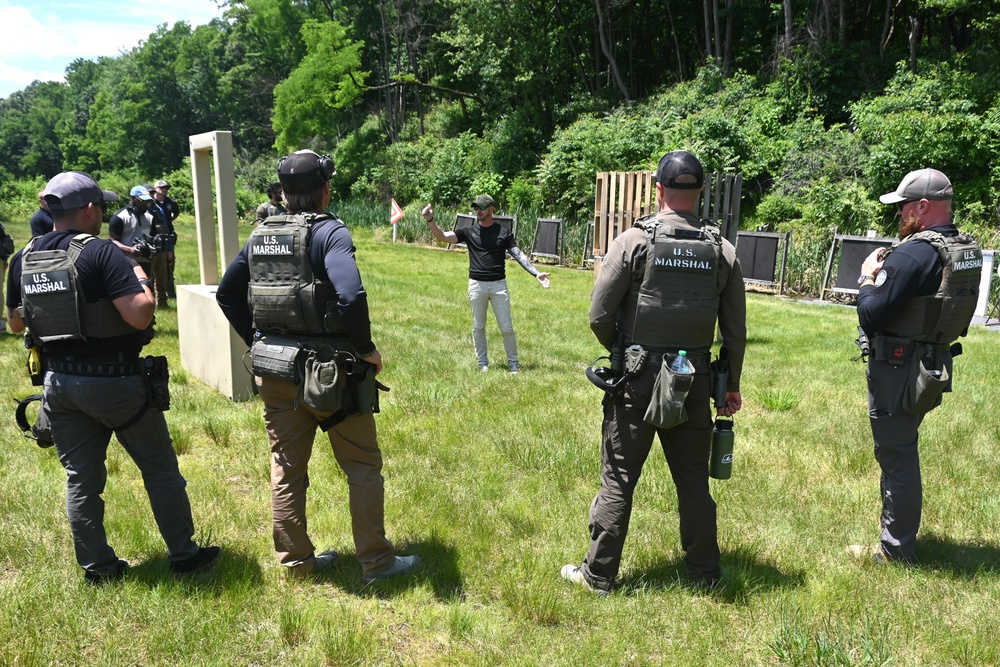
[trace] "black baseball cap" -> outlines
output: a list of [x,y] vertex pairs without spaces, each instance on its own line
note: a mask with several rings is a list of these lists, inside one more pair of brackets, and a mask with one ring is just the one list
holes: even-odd
[[82,208],[92,203],[100,204],[106,202],[119,200],[118,195],[112,191],[102,190],[93,178],[88,174],[78,171],[69,171],[58,174],[49,181],[42,193],[43,198],[51,211],[61,211]]
[[296,194],[307,194],[320,189],[327,180],[324,176],[321,156],[310,150],[301,150],[287,156],[280,161],[278,169],[278,178],[285,192]]
[[665,154],[660,160],[654,179],[665,188],[680,189],[700,189],[704,184],[704,173],[703,168],[699,160],[689,152],[678,150]]

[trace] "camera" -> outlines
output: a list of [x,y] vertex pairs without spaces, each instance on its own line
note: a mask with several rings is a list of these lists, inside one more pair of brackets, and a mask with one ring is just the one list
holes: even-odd
[[135,243],[134,248],[137,253],[144,258],[148,259],[153,256],[167,251],[170,241],[170,235],[166,233],[161,233],[153,236],[148,235],[144,235]]

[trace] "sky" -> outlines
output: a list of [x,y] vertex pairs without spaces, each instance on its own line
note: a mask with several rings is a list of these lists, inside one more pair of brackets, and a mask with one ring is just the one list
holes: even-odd
[[23,89],[33,81],[63,81],[66,66],[78,58],[94,60],[101,56],[114,56],[132,49],[164,23],[171,27],[176,21],[187,21],[193,28],[222,15],[214,0],[0,0],[0,26],[4,30],[0,42],[0,98],[6,98],[12,93]]

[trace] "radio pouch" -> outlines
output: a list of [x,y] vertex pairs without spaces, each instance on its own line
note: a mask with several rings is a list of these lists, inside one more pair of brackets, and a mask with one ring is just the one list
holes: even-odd
[[670,355],[664,353],[653,387],[648,407],[644,416],[644,421],[658,428],[669,429],[687,421],[688,418],[684,404],[693,380],[693,375],[683,374],[676,374],[669,368],[673,360]]
[[933,352],[926,356],[922,355],[913,360],[902,398],[902,409],[911,415],[922,415],[932,410],[941,404],[943,392],[949,389],[951,380],[950,368],[951,352],[943,352]]
[[268,335],[254,342],[250,350],[252,371],[253,375],[271,377],[290,381],[298,383],[300,379],[299,354],[302,350],[301,343],[294,339]]
[[302,402],[313,409],[324,412],[338,412],[344,405],[344,394],[347,383],[347,369],[343,362],[338,361],[338,353],[329,354],[329,350],[306,350],[302,382]]

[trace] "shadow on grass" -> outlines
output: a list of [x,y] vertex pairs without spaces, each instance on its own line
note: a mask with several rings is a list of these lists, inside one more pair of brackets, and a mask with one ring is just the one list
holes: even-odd
[[317,576],[317,581],[327,582],[339,587],[346,592],[368,597],[391,598],[419,585],[431,585],[436,598],[441,601],[461,600],[465,595],[462,578],[458,568],[456,549],[437,538],[422,541],[394,544],[398,555],[418,555],[423,562],[413,573],[365,585],[363,581],[362,572],[354,553],[342,553],[337,565],[329,574],[325,572]]
[[232,585],[238,585],[242,587],[259,587],[264,585],[263,571],[257,558],[222,545],[222,551],[214,566],[208,571],[188,575],[177,580],[173,577],[166,557],[158,557],[133,565],[126,576],[128,580],[153,588],[168,582],[177,581],[182,584],[206,589],[216,589],[220,591]]
[[787,572],[761,560],[750,548],[722,552],[722,579],[713,586],[695,584],[688,578],[682,558],[664,559],[645,572],[633,577],[620,579],[620,589],[627,595],[645,590],[662,589],[688,589],[693,593],[707,595],[723,603],[740,605],[748,603],[754,595],[782,588],[798,587],[803,585],[806,577],[804,571]]
[[928,570],[938,570],[955,577],[966,579],[972,579],[978,576],[1000,576],[1000,546],[988,543],[960,542],[946,536],[931,534],[927,535],[921,534],[917,541],[916,568]]

